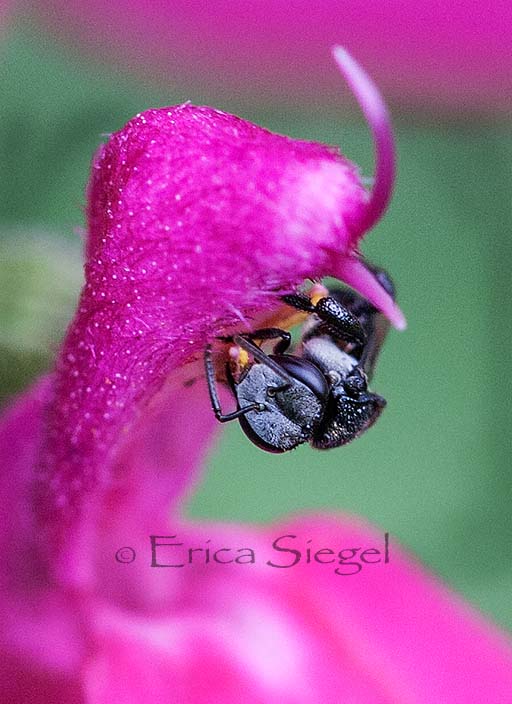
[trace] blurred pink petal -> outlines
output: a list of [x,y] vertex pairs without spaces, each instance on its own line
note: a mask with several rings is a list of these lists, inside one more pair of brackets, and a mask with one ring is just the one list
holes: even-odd
[[[0,507],[0,548],[3,564],[0,573],[0,696],[0,702],[23,701],[58,701],[58,696],[74,681],[84,655],[84,643],[79,621],[66,594],[54,588],[47,578],[37,543],[37,529],[32,504],[35,469],[44,427],[42,416],[44,403],[49,389],[49,381],[43,380],[3,415],[0,427],[0,455],[2,462],[0,477],[0,493],[2,500]],[[43,692],[48,698],[37,699]]]
[[100,646],[86,676],[94,703],[106,702],[109,695],[120,701],[144,702],[144,697],[174,697],[181,702],[333,702],[345,701],[398,704],[402,702],[427,703],[506,702],[512,683],[512,652],[506,639],[483,622],[393,546],[389,564],[366,565],[357,576],[341,577],[332,572],[337,565],[303,564],[285,570],[265,566],[267,560],[277,561],[270,544],[279,536],[290,534],[300,538],[295,545],[304,551],[310,537],[317,548],[382,547],[383,537],[350,519],[304,518],[259,530],[233,526],[173,527],[185,545],[203,545],[210,538],[210,547],[252,545],[259,559],[256,565],[185,566],[175,608],[148,620],[122,610],[100,608],[95,615],[94,626]]
[[114,59],[124,67],[183,86],[198,85],[210,89],[222,87],[233,93],[243,93],[270,100],[308,100],[317,104],[321,98],[331,102],[338,87],[335,71],[324,62],[330,45],[342,43],[358,56],[386,93],[404,107],[417,106],[437,114],[440,106],[456,111],[479,110],[490,113],[507,111],[512,106],[512,5],[502,0],[433,0],[344,2],[340,0],[312,3],[279,0],[239,3],[222,0],[214,3],[186,0],[172,2],[104,1],[52,0],[39,7],[39,14],[52,30],[82,43],[96,57]]

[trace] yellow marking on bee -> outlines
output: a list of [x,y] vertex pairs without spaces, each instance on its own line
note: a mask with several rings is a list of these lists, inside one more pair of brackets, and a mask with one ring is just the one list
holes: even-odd
[[240,366],[242,369],[246,367],[249,362],[249,356],[247,351],[241,348],[237,348],[239,349],[238,362]]
[[278,328],[281,330],[290,330],[298,325],[305,323],[308,318],[309,314],[299,310],[287,315],[285,314],[290,310],[287,305],[287,309],[282,309],[274,316],[267,321],[265,321],[265,327],[274,328]]
[[326,295],[325,294],[317,293],[311,297],[311,302],[316,306],[319,301],[326,297]]
[[[284,304],[275,314],[271,316],[262,323],[261,327],[276,327],[288,331],[294,327],[302,325],[308,318],[310,314],[306,312],[296,310],[292,313],[290,306]],[[313,305],[317,304],[319,300],[328,296],[328,289],[319,283],[313,285],[307,294]]]
[[314,306],[323,298],[328,297],[329,293],[328,289],[320,283],[315,283],[311,288],[308,293],[308,294]]
[[236,345],[232,345],[229,349],[229,356],[231,365],[233,369],[237,370],[237,373],[241,373],[249,363],[249,356],[247,352],[241,347]]

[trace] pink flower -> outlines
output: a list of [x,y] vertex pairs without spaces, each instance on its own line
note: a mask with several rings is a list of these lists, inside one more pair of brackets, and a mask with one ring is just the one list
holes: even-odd
[[189,86],[193,84],[224,87],[232,93],[248,93],[269,100],[295,99],[317,103],[322,98],[331,99],[338,87],[335,72],[325,68],[324,54],[327,47],[336,42],[343,42],[364,61],[385,91],[407,107],[413,105],[430,110],[434,104],[458,111],[475,110],[505,113],[511,107],[512,81],[510,66],[512,62],[512,5],[501,0],[470,0],[462,3],[455,0],[435,0],[344,2],[340,0],[311,3],[271,0],[248,3],[235,3],[225,0],[212,3],[182,1],[166,2],[147,2],[53,0],[38,12],[52,30],[79,41],[98,57],[115,58],[123,67],[137,70],[146,69],[147,75]]
[[[357,288],[402,327],[403,318],[390,297],[358,258],[357,245],[363,233],[380,217],[391,195],[394,168],[392,139],[387,114],[378,93],[358,66],[340,49],[336,58],[357,92],[376,135],[376,181],[371,196],[361,184],[356,167],[343,158],[336,149],[276,135],[233,116],[207,108],[187,105],[148,111],[135,117],[102,148],[95,159],[89,191],[89,236],[86,252],[86,284],[58,361],[47,422],[47,440],[41,458],[38,508],[42,524],[65,533],[71,522],[81,521],[85,501],[90,508],[111,477],[111,464],[126,439],[131,440],[153,396],[165,404],[172,372],[200,357],[208,341],[229,329],[247,325],[246,321],[279,306],[279,295],[293,291],[306,277],[337,276]],[[196,365],[186,372],[191,377],[198,374]]]
[[[215,426],[197,359],[208,340],[227,330],[247,325],[277,305],[279,296],[309,277],[335,274],[362,291],[400,327],[402,315],[358,258],[357,245],[364,232],[379,219],[389,199],[393,177],[393,154],[389,121],[380,97],[362,70],[340,49],[335,57],[361,101],[376,137],[376,184],[370,196],[361,184],[356,169],[333,148],[283,138],[222,112],[188,105],[149,111],[134,118],[100,150],[94,162],[89,194],[86,283],[53,374],[42,380],[5,414],[0,429],[2,516],[0,543],[5,568],[0,577],[2,702],[208,702],[338,702],[342,697],[358,702],[504,701],[512,685],[512,651],[503,636],[479,620],[393,546],[390,563],[370,564],[351,578],[333,572],[338,565],[302,562],[286,570],[267,565],[273,539],[287,534],[317,541],[319,548],[375,548],[382,538],[353,519],[303,518],[264,528],[186,524],[176,508],[201,464]],[[174,536],[185,545],[223,551],[250,547],[258,557],[254,564],[187,563],[183,568],[151,568],[147,542],[150,534]],[[137,559],[124,565],[122,546]]]

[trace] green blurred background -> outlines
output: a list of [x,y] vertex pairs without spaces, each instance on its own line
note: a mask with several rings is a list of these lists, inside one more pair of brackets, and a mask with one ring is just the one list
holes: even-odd
[[[270,521],[284,514],[329,509],[361,515],[388,532],[491,618],[512,629],[512,528],[510,374],[510,263],[512,138],[505,125],[440,119],[436,124],[394,107],[400,171],[395,198],[389,213],[363,246],[366,255],[392,272],[410,328],[404,333],[391,332],[373,385],[388,401],[388,408],[376,427],[355,443],[341,450],[323,453],[304,448],[283,457],[263,454],[248,443],[236,424],[226,429],[189,507],[190,516],[220,520]],[[15,24],[4,39],[1,101],[0,278],[0,390],[4,401],[49,366],[73,307],[80,284],[84,193],[91,157],[105,134],[118,129],[137,111],[190,99],[196,103],[215,102],[215,106],[291,136],[337,144],[370,175],[372,171],[371,141],[361,116],[355,111],[341,112],[340,106],[254,105],[238,96],[144,83],[77,55],[24,22]]]

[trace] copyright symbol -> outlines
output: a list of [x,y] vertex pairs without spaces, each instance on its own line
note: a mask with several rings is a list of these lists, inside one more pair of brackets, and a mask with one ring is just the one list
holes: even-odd
[[135,560],[136,556],[135,550],[132,547],[126,546],[118,549],[115,554],[115,558],[118,563],[127,564],[131,563]]

